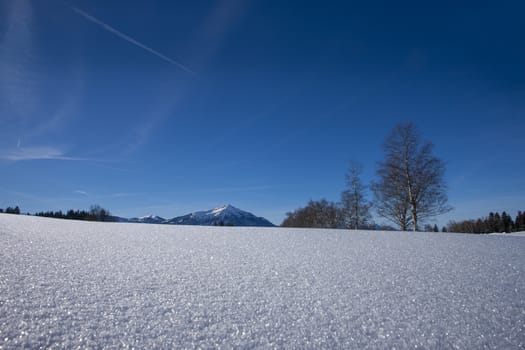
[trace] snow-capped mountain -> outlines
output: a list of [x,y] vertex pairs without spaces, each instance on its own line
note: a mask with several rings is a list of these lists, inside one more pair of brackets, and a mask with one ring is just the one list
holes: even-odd
[[263,217],[258,217],[253,214],[234,207],[228,204],[217,208],[206,211],[200,211],[182,216],[176,217],[167,221],[168,224],[185,225],[219,226],[248,226],[271,227],[276,226]]
[[149,215],[140,217],[136,218],[132,218],[128,219],[128,222],[137,223],[146,223],[159,224],[166,223],[166,219],[163,218],[158,216],[152,215]]

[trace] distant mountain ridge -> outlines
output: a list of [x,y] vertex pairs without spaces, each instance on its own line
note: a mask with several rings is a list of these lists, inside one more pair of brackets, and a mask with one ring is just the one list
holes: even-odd
[[131,218],[127,220],[127,222],[142,223],[149,223],[158,224],[165,223],[167,220],[161,217],[153,215],[149,215],[145,216],[136,218]]
[[251,213],[239,209],[228,204],[220,207],[205,211],[200,211],[170,219],[167,223],[171,224],[184,225],[220,226],[246,226],[269,227],[276,226],[263,217],[258,217]]
[[265,227],[274,227],[275,225],[263,217],[258,217],[251,213],[237,208],[229,204],[205,211],[199,211],[169,219],[165,219],[161,217],[153,215],[149,215],[141,217],[137,217],[128,219],[119,217],[115,217],[115,221],[121,222],[136,223],[161,224],[184,225],[217,226],[242,226]]

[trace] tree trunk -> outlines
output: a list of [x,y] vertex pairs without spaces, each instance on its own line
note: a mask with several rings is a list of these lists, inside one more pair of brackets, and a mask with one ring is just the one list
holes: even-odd
[[412,213],[413,226],[413,230],[414,232],[418,231],[418,223],[417,212],[414,205],[412,203],[412,209],[411,213]]

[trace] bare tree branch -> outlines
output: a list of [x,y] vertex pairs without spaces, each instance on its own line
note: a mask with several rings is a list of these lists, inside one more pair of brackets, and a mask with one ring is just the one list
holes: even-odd
[[419,228],[421,222],[430,217],[436,216],[450,211],[451,207],[447,205],[446,186],[443,177],[445,167],[443,161],[432,155],[433,145],[429,142],[422,143],[420,136],[413,123],[397,125],[384,143],[385,161],[379,163],[377,173],[380,180],[372,185],[378,214],[387,219],[399,225],[402,230],[411,228],[416,232]]

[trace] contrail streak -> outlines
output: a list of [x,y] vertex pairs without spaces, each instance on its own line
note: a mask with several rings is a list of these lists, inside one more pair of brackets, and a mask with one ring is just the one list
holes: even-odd
[[141,48],[162,59],[167,62],[172,64],[185,71],[191,74],[195,73],[190,69],[184,65],[157,51],[142,43],[121,32],[104,22],[96,18],[76,7],[66,2],[64,2],[69,8],[81,16],[90,21],[96,24],[111,33],[132,44]]

